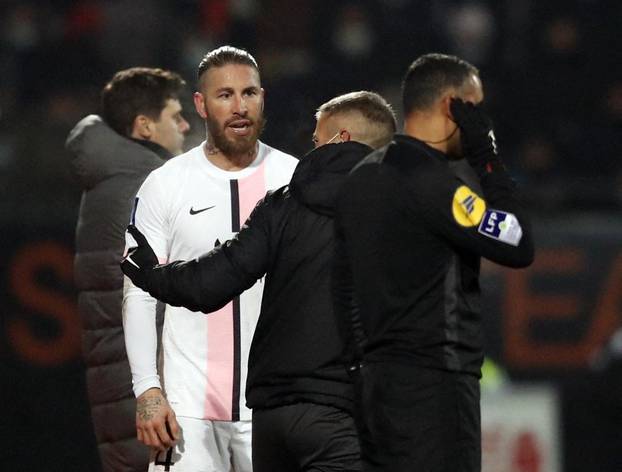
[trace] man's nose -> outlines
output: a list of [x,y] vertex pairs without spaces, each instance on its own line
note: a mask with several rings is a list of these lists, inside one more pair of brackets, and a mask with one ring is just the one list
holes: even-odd
[[240,115],[245,115],[248,111],[248,104],[246,98],[243,96],[236,96],[235,100],[234,101],[234,108],[233,112]]
[[179,130],[181,133],[185,133],[190,130],[190,125],[183,117],[181,121],[179,124]]

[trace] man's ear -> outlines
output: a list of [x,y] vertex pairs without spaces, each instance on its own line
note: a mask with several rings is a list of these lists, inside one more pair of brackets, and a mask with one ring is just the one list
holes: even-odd
[[153,120],[147,116],[142,114],[140,114],[135,117],[133,124],[132,133],[131,137],[139,139],[149,140],[153,134]]
[[205,100],[203,94],[199,92],[194,92],[193,97],[195,108],[197,112],[201,118],[205,119],[208,117],[207,110],[205,104]]
[[443,115],[448,117],[450,120],[454,121],[453,116],[451,112],[451,101],[456,98],[458,98],[456,94],[454,93],[446,93],[441,99],[441,108]]
[[342,142],[347,142],[351,140],[351,134],[348,130],[344,129],[342,129],[339,135]]

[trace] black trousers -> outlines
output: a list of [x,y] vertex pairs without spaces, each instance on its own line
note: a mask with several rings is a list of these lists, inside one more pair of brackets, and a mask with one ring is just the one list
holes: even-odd
[[360,439],[363,468],[364,472],[479,472],[481,468],[481,435],[479,379],[472,375],[391,363],[368,363],[361,368],[356,379],[356,409],[355,416]]
[[353,419],[351,415],[337,408],[309,403],[301,403],[281,407],[266,409],[254,409],[252,423],[252,450],[253,472],[296,472],[361,471],[359,444]]

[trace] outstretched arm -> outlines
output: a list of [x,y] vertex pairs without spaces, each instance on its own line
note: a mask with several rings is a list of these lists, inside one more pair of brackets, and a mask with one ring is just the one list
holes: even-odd
[[267,217],[271,207],[269,196],[260,202],[236,237],[198,258],[190,261],[177,261],[159,266],[157,257],[140,231],[132,225],[128,226],[128,231],[138,245],[131,248],[121,263],[121,269],[136,285],[142,288],[158,299],[173,306],[182,306],[194,311],[212,312],[220,308],[252,285],[266,273],[270,256],[269,221]]

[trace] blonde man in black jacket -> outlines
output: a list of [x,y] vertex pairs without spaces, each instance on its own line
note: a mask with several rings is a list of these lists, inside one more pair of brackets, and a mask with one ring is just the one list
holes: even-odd
[[341,184],[352,167],[373,149],[388,144],[396,128],[395,116],[389,104],[377,94],[363,91],[339,96],[321,106],[316,116],[317,124],[313,139],[317,147],[300,161],[289,185],[268,194],[257,206],[237,237],[194,261],[176,262],[155,268],[157,261],[145,238],[133,227],[129,230],[138,243],[122,264],[122,269],[136,284],[167,303],[184,306],[197,311],[210,312],[220,307],[265,275],[265,285],[261,313],[250,350],[247,385],[247,403],[253,410],[253,472],[329,471],[360,471],[359,445],[352,417],[352,387],[343,356],[345,342],[333,313],[331,285],[334,203]]

